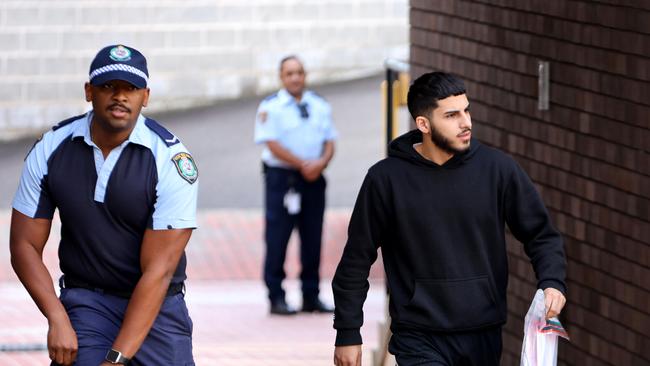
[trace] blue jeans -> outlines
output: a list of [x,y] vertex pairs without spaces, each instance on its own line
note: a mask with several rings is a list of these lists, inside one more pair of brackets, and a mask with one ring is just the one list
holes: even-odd
[[[61,300],[70,319],[78,339],[78,352],[75,365],[81,366],[101,364],[119,332],[129,299],[122,298],[81,288],[66,288],[61,290]],[[130,365],[141,366],[155,366],[159,365],[182,366],[194,366],[192,351],[192,329],[193,325],[186,306],[183,292],[175,295],[166,297],[152,327],[139,350],[132,359]]]

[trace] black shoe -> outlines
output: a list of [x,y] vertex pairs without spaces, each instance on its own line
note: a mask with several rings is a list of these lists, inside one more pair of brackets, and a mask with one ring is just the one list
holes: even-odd
[[319,299],[314,299],[316,300],[308,301],[303,301],[303,305],[301,311],[304,312],[331,313],[335,312],[334,311],[334,308],[324,303]]
[[271,314],[280,315],[293,315],[297,314],[297,311],[288,305],[284,299],[283,299],[271,302],[270,312]]

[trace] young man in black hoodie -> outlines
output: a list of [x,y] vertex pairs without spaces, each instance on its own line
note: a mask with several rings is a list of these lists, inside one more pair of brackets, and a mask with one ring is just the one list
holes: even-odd
[[512,158],[471,138],[472,124],[464,84],[459,78],[440,71],[420,76],[409,89],[408,108],[418,128],[396,139],[389,145],[389,156],[369,169],[358,196],[349,226],[348,240],[333,281],[335,308],[334,326],[337,332],[334,362],[337,366],[361,366],[361,343],[360,328],[363,322],[362,308],[369,286],[367,279],[370,267],[377,257],[377,249],[381,246],[389,292],[392,337],[388,348],[400,365],[499,365],[501,353],[501,327],[506,320],[507,257],[505,239],[505,224],[523,245],[536,273],[538,287],[544,290],[548,318],[559,314],[565,303],[565,259],[562,238],[552,226],[544,204],[527,175]]

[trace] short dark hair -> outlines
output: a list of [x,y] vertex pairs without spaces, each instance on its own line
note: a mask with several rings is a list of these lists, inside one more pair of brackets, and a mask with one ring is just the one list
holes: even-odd
[[294,54],[290,54],[292,55],[288,55],[282,58],[279,64],[279,71],[282,72],[282,70],[284,63],[290,60],[295,60],[302,64],[302,62],[298,56]]
[[424,116],[428,118],[430,114],[438,105],[437,101],[451,96],[455,96],[465,94],[466,90],[463,81],[455,75],[443,72],[431,72],[422,75],[416,79],[410,87],[407,98],[408,109],[414,120],[419,116]]

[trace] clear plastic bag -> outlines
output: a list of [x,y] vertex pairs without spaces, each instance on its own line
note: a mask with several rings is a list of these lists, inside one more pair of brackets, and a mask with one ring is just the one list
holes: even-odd
[[568,335],[558,319],[554,317],[547,320],[545,317],[546,312],[543,291],[538,289],[525,318],[524,334],[524,338],[522,346],[521,361],[520,366],[557,366],[557,358],[558,336],[562,337],[569,340]]

